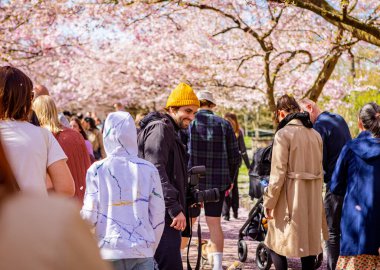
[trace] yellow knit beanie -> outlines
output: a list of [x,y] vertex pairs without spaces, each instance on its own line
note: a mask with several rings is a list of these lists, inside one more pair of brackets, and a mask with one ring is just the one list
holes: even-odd
[[180,83],[171,93],[169,96],[166,104],[166,108],[173,107],[177,107],[194,105],[195,106],[200,107],[200,103],[192,88],[188,85],[184,83]]

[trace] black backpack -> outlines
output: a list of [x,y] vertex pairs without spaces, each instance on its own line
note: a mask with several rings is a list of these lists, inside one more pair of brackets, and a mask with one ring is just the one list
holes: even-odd
[[264,187],[261,182],[264,178],[268,178],[270,174],[271,165],[272,147],[272,143],[270,145],[264,148],[258,148],[256,152],[254,153],[251,165],[249,171],[250,184],[249,191],[249,195],[254,198],[261,198],[263,193]]

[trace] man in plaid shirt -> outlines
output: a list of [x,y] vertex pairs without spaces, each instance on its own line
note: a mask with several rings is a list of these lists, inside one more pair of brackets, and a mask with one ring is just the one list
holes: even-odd
[[[214,114],[213,110],[216,106],[212,93],[205,91],[200,91],[197,96],[200,101],[200,108],[189,128],[189,145],[188,143],[190,157],[189,162],[189,168],[195,166],[206,165],[206,177],[199,182],[199,189],[204,190],[214,188],[218,188],[220,192],[220,198],[219,202],[205,202],[204,205],[206,220],[210,233],[210,240],[207,249],[209,260],[213,261],[213,270],[222,270],[222,259],[224,243],[224,237],[221,225],[221,215],[225,192],[232,189],[234,176],[238,173],[239,159],[239,155],[238,144],[233,129],[228,121]],[[192,216],[199,216],[199,212]]]

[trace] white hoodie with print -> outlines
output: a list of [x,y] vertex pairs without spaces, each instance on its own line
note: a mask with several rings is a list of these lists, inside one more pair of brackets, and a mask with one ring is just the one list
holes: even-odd
[[164,229],[165,207],[159,173],[153,164],[137,157],[138,152],[136,128],[133,119],[129,113],[120,111],[109,114],[105,122],[103,137],[107,158],[94,163],[88,170],[86,178],[86,191],[81,216],[95,227],[95,232],[103,259],[114,260],[120,259],[153,257]]

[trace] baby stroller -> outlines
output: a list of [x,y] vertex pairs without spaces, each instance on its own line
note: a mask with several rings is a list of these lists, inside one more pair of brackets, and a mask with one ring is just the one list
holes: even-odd
[[[271,268],[272,262],[270,255],[269,250],[264,243],[265,236],[267,232],[267,221],[265,217],[263,203],[263,198],[264,188],[268,185],[270,172],[270,168],[272,149],[272,144],[264,148],[259,148],[254,154],[252,163],[250,167],[249,174],[250,185],[249,186],[249,194],[252,200],[257,198],[257,201],[249,213],[248,218],[239,231],[238,248],[238,257],[241,262],[245,262],[248,254],[247,244],[245,241],[246,238],[260,242],[256,249],[256,257],[255,261],[259,270],[268,270]],[[317,269],[321,266],[323,259],[323,252],[317,256],[315,264],[315,269]]]
[[247,220],[239,230],[238,249],[238,257],[241,262],[245,262],[247,258],[248,254],[247,244],[244,238],[248,238],[260,242],[256,249],[256,257],[255,261],[258,269],[263,270],[267,270],[271,268],[272,263],[270,255],[269,250],[263,242],[265,238],[267,231],[267,221],[265,217],[263,203],[263,191],[265,187],[268,183],[268,177],[263,177],[261,178],[250,175],[250,195],[252,199],[257,199],[257,201],[249,213]]

